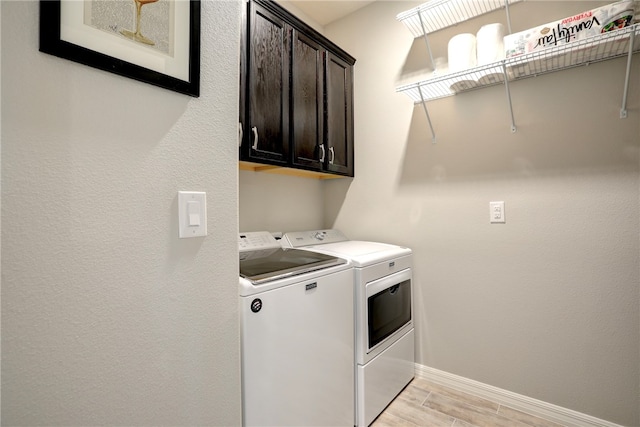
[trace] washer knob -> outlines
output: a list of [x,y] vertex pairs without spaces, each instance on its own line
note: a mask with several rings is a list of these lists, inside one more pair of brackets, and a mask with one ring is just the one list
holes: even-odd
[[324,232],[317,232],[314,237],[318,240],[324,240],[325,234]]

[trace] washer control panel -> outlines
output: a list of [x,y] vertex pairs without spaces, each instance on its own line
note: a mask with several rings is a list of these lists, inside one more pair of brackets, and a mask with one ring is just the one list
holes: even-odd
[[238,248],[239,252],[254,251],[264,249],[281,248],[280,244],[270,232],[266,231],[260,231],[258,232],[254,232],[240,233],[238,236]]

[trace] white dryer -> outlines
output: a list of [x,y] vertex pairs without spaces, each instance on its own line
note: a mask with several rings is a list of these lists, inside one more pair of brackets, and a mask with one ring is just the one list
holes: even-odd
[[356,411],[356,426],[368,426],[413,378],[415,373],[412,273],[412,252],[409,248],[376,242],[350,240],[338,230],[316,230],[285,233],[281,241],[283,247],[297,248],[348,259],[354,266],[355,306],[356,312],[355,325]]
[[355,405],[353,357],[354,353],[354,337],[353,268],[346,260],[334,256],[295,249],[284,249],[269,232],[252,232],[239,234],[240,271],[239,288],[241,327],[243,426],[353,426]]

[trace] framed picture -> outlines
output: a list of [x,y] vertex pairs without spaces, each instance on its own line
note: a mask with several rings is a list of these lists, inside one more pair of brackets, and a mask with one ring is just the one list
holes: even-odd
[[40,51],[198,98],[200,83],[200,0],[40,0]]

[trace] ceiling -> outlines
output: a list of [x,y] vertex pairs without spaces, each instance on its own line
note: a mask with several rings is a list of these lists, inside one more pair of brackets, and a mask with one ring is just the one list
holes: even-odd
[[319,24],[324,26],[345,16],[371,3],[376,0],[326,0],[322,1],[312,0],[289,0],[288,2],[292,4],[299,9],[310,18]]

